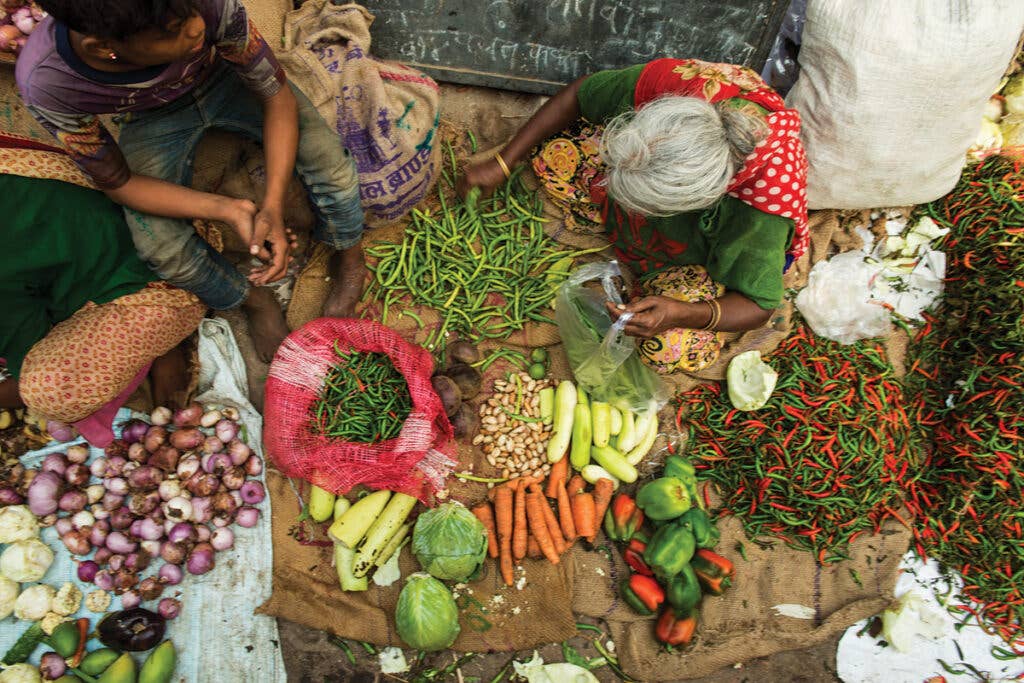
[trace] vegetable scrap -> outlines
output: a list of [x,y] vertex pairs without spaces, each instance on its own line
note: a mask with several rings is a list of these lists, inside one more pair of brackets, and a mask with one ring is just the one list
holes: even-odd
[[922,466],[925,476],[908,491],[907,505],[913,516],[917,552],[923,557],[934,556],[959,571],[964,577],[963,595],[978,605],[974,613],[964,613],[964,619],[975,618],[987,630],[995,630],[1019,655],[1024,654],[1024,595],[1020,589],[1024,563],[1021,557],[1024,473],[1020,467],[1021,443],[1024,438],[1024,332],[1021,310],[1024,300],[1024,239],[1024,169],[1021,161],[995,155],[967,169],[951,194],[926,206],[924,211],[939,225],[950,229],[942,244],[949,259],[946,296],[941,307],[916,335],[908,353],[907,391],[921,406],[918,422],[933,433]]
[[775,392],[760,415],[751,417],[733,408],[718,385],[704,384],[678,397],[677,428],[689,430],[689,451],[696,467],[722,494],[725,508],[719,513],[739,516],[750,539],[771,534],[792,547],[812,551],[822,565],[846,558],[846,546],[859,534],[876,532],[886,517],[899,518],[904,488],[921,475],[920,467],[914,466],[920,434],[910,426],[922,416],[911,409],[880,345],[869,340],[846,346],[816,337],[803,324],[768,358],[780,377]]
[[361,443],[376,443],[397,437],[412,408],[412,401],[406,380],[386,354],[361,352],[351,349],[341,350],[335,342],[334,350],[339,360],[327,372],[320,398],[310,406],[311,420],[316,432],[328,438]]

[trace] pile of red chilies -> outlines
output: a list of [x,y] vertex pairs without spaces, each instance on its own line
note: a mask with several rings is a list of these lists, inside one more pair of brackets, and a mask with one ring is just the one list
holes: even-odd
[[967,618],[974,616],[982,627],[998,633],[1018,655],[1024,654],[1024,456],[1024,252],[1024,170],[1021,163],[1002,157],[991,157],[965,172],[959,184],[948,196],[927,206],[926,211],[938,224],[951,230],[941,245],[948,259],[946,291],[941,308],[917,334],[910,349],[907,391],[929,413],[924,479],[908,489],[906,503],[913,515],[917,551],[923,556],[932,556],[959,570],[966,580],[963,592],[978,608],[964,608]]

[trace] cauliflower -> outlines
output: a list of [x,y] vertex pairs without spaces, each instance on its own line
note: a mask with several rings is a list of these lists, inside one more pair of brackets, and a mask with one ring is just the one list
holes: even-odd
[[57,626],[67,620],[65,616],[50,611],[40,622],[40,626],[46,635],[51,635]]
[[82,593],[76,586],[66,581],[54,597],[50,606],[51,611],[59,615],[68,616],[76,613],[81,605],[82,599]]
[[24,589],[15,602],[14,614],[19,619],[26,621],[39,621],[50,611],[50,604],[56,592],[52,587],[44,584],[37,584]]
[[0,620],[4,619],[12,613],[14,609],[14,604],[20,590],[18,583],[0,575]]
[[0,509],[0,544],[6,544],[33,538],[38,535],[38,524],[35,515],[25,505],[12,505]]
[[45,574],[54,560],[54,555],[51,549],[44,543],[36,538],[16,542],[8,546],[0,557],[0,573],[13,581],[24,583],[39,581]]
[[102,613],[108,610],[112,601],[111,595],[107,592],[102,590],[97,590],[89,593],[85,599],[85,605],[88,610],[97,613]]
[[5,668],[0,674],[0,683],[41,683],[41,676],[39,670],[35,667],[29,664],[21,663]]

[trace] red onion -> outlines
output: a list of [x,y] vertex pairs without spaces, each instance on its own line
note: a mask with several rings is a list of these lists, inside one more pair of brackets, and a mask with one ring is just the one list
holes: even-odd
[[174,565],[181,565],[185,560],[188,553],[188,548],[186,544],[182,543],[172,543],[168,541],[161,545],[160,556],[164,561]]
[[105,570],[101,570],[94,576],[93,583],[102,590],[108,591],[113,589],[114,585],[114,580],[112,572]]
[[87,504],[88,500],[86,494],[79,490],[72,490],[65,493],[60,497],[58,505],[61,510],[68,512],[77,512],[83,510]]
[[159,555],[162,544],[159,540],[147,540],[140,542],[140,552],[144,552],[152,558]]
[[77,570],[77,576],[80,581],[87,583],[91,583],[99,570],[99,565],[94,561],[90,560],[86,560],[79,563]]
[[203,444],[206,438],[198,428],[184,428],[171,433],[170,438],[171,445],[180,450],[191,450],[197,448]]
[[192,512],[191,517],[192,521],[199,523],[204,523],[210,520],[213,514],[212,503],[211,499],[207,497],[196,497],[191,499]]
[[68,465],[68,461],[64,455],[59,453],[51,453],[45,457],[40,467],[40,472],[52,472],[63,477]]
[[163,445],[158,448],[148,460],[148,464],[158,468],[169,473],[175,471],[179,463],[180,451],[173,446]]
[[105,473],[104,476],[109,477],[116,477],[121,475],[127,462],[126,458],[121,456],[112,456],[106,459]]
[[204,410],[200,404],[194,402],[189,404],[186,408],[179,410],[174,413],[172,421],[175,427],[181,428],[188,427],[195,427],[199,426]]
[[108,492],[118,495],[126,495],[129,491],[128,483],[124,478],[118,477],[113,477],[105,480],[104,485]]
[[212,535],[210,528],[204,524],[195,524],[196,536],[196,540],[199,542],[207,542],[211,539]]
[[209,436],[204,440],[201,451],[205,454],[222,452],[225,449],[225,443],[215,436]]
[[130,571],[136,572],[140,572],[146,569],[149,565],[152,558],[150,554],[143,551],[130,553],[124,557],[124,568]]
[[237,422],[240,418],[240,412],[234,407],[230,406],[226,406],[221,409],[222,414],[224,418],[235,421]]
[[162,426],[169,424],[172,418],[172,413],[170,409],[165,407],[157,407],[152,412],[150,416],[150,421],[153,425]]
[[131,472],[140,467],[142,463],[134,461],[128,460],[124,465],[122,469],[121,476],[126,478]]
[[224,528],[229,526],[234,520],[234,513],[221,513],[215,515],[212,520],[212,524],[217,528]]
[[45,516],[54,513],[58,508],[58,497],[60,493],[62,483],[61,479],[57,474],[47,471],[40,471],[33,479],[28,489],[28,505],[31,512],[37,516]]
[[96,522],[91,528],[89,537],[90,541],[96,547],[105,546],[106,540],[109,533],[109,524],[104,520]]
[[138,491],[151,491],[157,488],[162,481],[164,476],[162,471],[150,465],[142,465],[130,473],[128,477],[129,486]]
[[73,427],[61,422],[54,420],[47,420],[47,431],[52,438],[60,442],[65,442],[70,441],[75,438],[76,432]]
[[72,530],[65,534],[61,535],[61,540],[69,551],[75,555],[86,555],[92,551],[92,546],[89,540],[89,532],[85,530]]
[[158,571],[158,576],[166,585],[178,585],[181,581],[183,577],[183,571],[179,565],[171,564],[163,564]]
[[104,449],[104,453],[108,458],[115,457],[120,457],[125,458],[127,455],[127,451],[128,445],[123,441],[119,439],[116,439]]
[[95,484],[87,487],[85,490],[89,504],[95,504],[101,501],[106,492],[105,487],[100,484]]
[[229,442],[227,447],[229,456],[231,457],[233,464],[240,464],[246,461],[251,454],[251,449],[244,443],[238,439],[234,439]]
[[153,600],[161,596],[164,590],[164,586],[156,577],[147,577],[139,583],[138,590],[143,600]]
[[213,546],[208,543],[200,543],[195,545],[190,554],[186,563],[186,568],[188,572],[194,575],[201,575],[213,569],[215,565],[214,556],[215,552]]
[[222,419],[222,415],[220,411],[215,409],[211,409],[204,413],[200,420],[200,426],[204,428],[210,428],[215,426]]
[[172,598],[162,598],[158,604],[157,611],[164,619],[169,620],[176,618],[180,613],[181,602]]
[[83,510],[74,514],[71,519],[73,525],[75,529],[85,529],[88,531],[96,522],[95,518],[91,512],[87,510]]
[[70,517],[62,517],[55,522],[54,527],[58,534],[58,535],[62,536],[68,533],[74,529],[73,523]]
[[104,508],[101,504],[93,504],[90,509],[92,513],[97,520],[105,520],[109,519],[110,512]]
[[218,528],[213,532],[210,543],[216,551],[221,551],[229,549],[234,545],[234,533],[228,528]]
[[163,506],[163,511],[166,518],[172,521],[186,521],[190,519],[192,515],[193,507],[189,499],[182,496],[177,496],[167,501]]
[[175,479],[168,479],[161,482],[158,488],[159,495],[163,501],[168,501],[181,495],[182,488],[179,480]]
[[203,497],[210,496],[218,490],[220,486],[220,482],[217,476],[213,474],[198,472],[189,478],[185,485],[189,492],[196,496]]
[[203,470],[209,473],[220,475],[229,468],[232,467],[232,460],[227,454],[223,453],[206,454],[202,458],[202,464]]
[[24,497],[20,494],[13,487],[7,486],[0,486],[0,505],[21,505],[24,501]]
[[131,526],[132,535],[142,540],[159,540],[164,536],[162,525],[147,517],[139,521]]
[[151,453],[155,452],[157,448],[166,443],[168,431],[162,426],[154,425],[148,429],[142,443],[147,451]]
[[180,459],[177,465],[177,474],[180,480],[185,481],[192,477],[195,473],[199,471],[201,467],[201,460],[196,454],[189,454]]
[[39,526],[43,528],[47,528],[53,526],[57,519],[57,515],[52,513],[38,518],[38,522]]
[[76,445],[69,447],[66,451],[66,456],[69,462],[76,464],[83,464],[88,460],[89,454],[89,449],[82,445]]
[[189,541],[194,541],[196,537],[196,533],[193,525],[187,522],[180,522],[175,524],[167,534],[168,540],[173,543],[179,543]]
[[46,652],[41,659],[39,669],[40,674],[44,680],[52,681],[61,678],[65,673],[67,669],[67,665],[63,657],[59,654],[55,652]]
[[127,456],[130,461],[138,463],[144,463],[149,457],[150,450],[149,452],[142,443],[134,443],[129,446]]
[[109,560],[113,555],[112,551],[105,547],[98,547],[93,557],[93,561],[102,566],[106,565],[109,561]]
[[224,486],[230,490],[239,490],[246,480],[246,475],[244,470],[240,467],[232,467],[225,471],[221,476],[221,480]]
[[114,588],[119,594],[134,587],[138,584],[139,578],[136,573],[123,569],[113,574],[114,582]]
[[241,507],[236,513],[236,518],[235,520],[239,526],[246,528],[255,527],[259,519],[259,510],[252,507]]
[[121,605],[122,609],[131,609],[138,606],[141,602],[141,595],[136,590],[128,590],[121,595]]
[[211,499],[212,508],[216,514],[232,514],[238,506],[230,493],[221,491],[215,494]]
[[151,425],[142,420],[136,419],[131,419],[122,424],[121,439],[129,444],[133,444],[142,440]]
[[105,544],[107,548],[116,553],[129,553],[136,550],[137,544],[129,539],[125,534],[120,531],[113,531],[108,536]]
[[118,572],[124,568],[125,555],[119,554],[112,554],[109,559],[107,564],[112,572]]
[[247,481],[240,489],[239,491],[243,500],[246,504],[253,505],[260,503],[265,497],[265,491],[261,482],[257,481]]
[[263,472],[263,463],[261,458],[254,454],[247,459],[244,465],[246,472],[249,476],[257,476]]
[[101,502],[103,509],[110,511],[115,510],[122,506],[124,499],[124,495],[121,495],[108,492],[104,496]]
[[215,430],[216,436],[222,441],[226,443],[230,442],[236,438],[239,428],[236,423],[226,419],[222,419],[216,423]]
[[130,511],[137,516],[143,516],[151,513],[159,507],[160,503],[159,494],[155,491],[150,491],[146,493],[135,493],[130,496],[128,506]]
[[106,458],[101,457],[95,459],[89,466],[92,475],[97,478],[102,478],[106,475],[108,463]]
[[83,464],[72,463],[68,466],[64,474],[65,479],[69,485],[79,487],[84,486],[89,480],[91,476],[89,468]]

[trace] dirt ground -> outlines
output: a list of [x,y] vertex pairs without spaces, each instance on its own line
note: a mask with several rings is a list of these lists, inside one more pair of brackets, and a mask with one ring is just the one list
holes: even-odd
[[[380,675],[377,658],[368,654],[355,643],[349,643],[357,662],[353,665],[339,646],[330,641],[327,634],[279,619],[282,651],[290,683],[374,683],[412,679],[416,671],[400,676]],[[479,141],[481,150],[500,144],[513,134],[543,101],[543,97],[473,87],[442,85],[442,118],[472,130]],[[805,650],[786,652],[769,657],[742,663],[743,653],[737,652],[737,665],[698,679],[687,679],[685,671],[680,671],[679,680],[689,680],[701,683],[837,683],[834,662],[839,635],[819,645]],[[508,666],[513,657],[520,660],[530,659],[532,652],[510,653],[479,654],[467,662],[444,680],[489,682]],[[427,658],[420,666],[440,669],[451,663],[457,655],[446,651]],[[587,658],[599,656],[587,638],[578,637],[568,642]],[[560,644],[552,644],[539,651],[547,662],[564,661]],[[606,666],[593,672],[603,683],[619,680]]]

